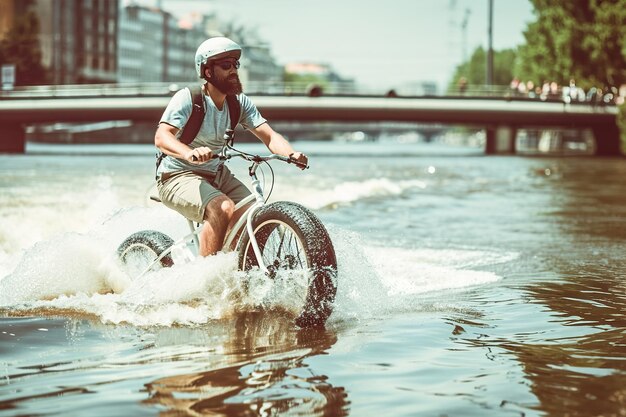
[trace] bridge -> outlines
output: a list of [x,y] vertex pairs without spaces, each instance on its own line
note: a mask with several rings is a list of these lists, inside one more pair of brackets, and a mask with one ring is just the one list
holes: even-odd
[[[620,155],[620,135],[617,123],[618,107],[558,101],[546,101],[500,97],[441,97],[437,96],[403,97],[324,95],[317,97],[302,95],[249,95],[262,113],[269,121],[304,122],[338,122],[345,123],[368,122],[401,122],[430,123],[444,125],[463,125],[483,128],[487,131],[486,154],[514,153],[516,132],[520,129],[591,129],[596,142],[596,155]],[[123,120],[157,122],[171,97],[171,93],[149,94],[140,93],[118,94],[90,94],[29,96],[13,95],[0,97],[0,122],[4,128],[0,140],[0,152],[23,152],[25,147],[25,126],[41,123],[76,122],[91,122]]]

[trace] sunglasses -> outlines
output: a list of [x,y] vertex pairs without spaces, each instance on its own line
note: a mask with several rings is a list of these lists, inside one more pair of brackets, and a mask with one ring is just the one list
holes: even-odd
[[231,60],[227,61],[215,62],[215,65],[220,67],[221,69],[226,71],[230,70],[234,67],[235,69],[239,69],[241,63],[237,60],[229,61]]

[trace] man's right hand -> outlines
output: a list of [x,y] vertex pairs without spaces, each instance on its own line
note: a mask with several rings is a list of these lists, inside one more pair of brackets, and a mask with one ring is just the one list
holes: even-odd
[[198,147],[191,150],[185,154],[185,160],[191,163],[196,164],[200,164],[209,161],[212,157],[212,153],[210,147]]

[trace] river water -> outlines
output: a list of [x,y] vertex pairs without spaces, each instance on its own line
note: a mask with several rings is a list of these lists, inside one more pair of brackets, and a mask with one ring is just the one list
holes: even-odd
[[[153,228],[177,237],[185,234],[186,222],[175,213],[147,200],[153,178],[153,147],[140,145],[28,145],[26,155],[0,157],[0,416],[296,415],[301,416],[626,416],[626,161],[622,159],[483,156],[480,149],[417,143],[360,143],[297,142],[298,147],[311,155],[311,169],[302,171],[275,163],[276,180],[272,200],[290,199],[310,207],[327,226],[336,248],[340,272],[335,310],[325,329],[299,330],[285,317],[267,306],[281,304],[280,294],[265,293],[252,298],[242,295],[234,255],[223,254],[156,272],[143,282],[132,281],[118,270],[113,252],[122,240],[136,230]],[[231,169],[245,178],[245,165],[231,160]],[[245,150],[261,149],[246,143]]]

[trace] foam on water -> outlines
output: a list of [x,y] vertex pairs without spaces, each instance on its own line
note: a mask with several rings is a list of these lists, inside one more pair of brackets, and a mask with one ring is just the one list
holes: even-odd
[[[288,275],[272,281],[259,272],[247,274],[237,270],[237,256],[233,252],[206,258],[197,258],[192,262],[152,272],[133,280],[121,270],[114,252],[125,237],[138,230],[147,229],[161,230],[176,239],[186,233],[186,223],[182,217],[159,206],[150,208],[135,208],[121,211],[101,225],[86,233],[65,233],[37,243],[26,250],[14,269],[0,280],[0,309],[14,312],[19,311],[70,312],[98,317],[104,323],[129,323],[142,326],[196,325],[227,317],[235,312],[278,307],[289,310],[295,286]],[[470,268],[511,260],[513,255],[479,250],[417,250],[402,248],[376,247],[364,243],[359,235],[331,226],[329,230],[337,254],[339,270],[336,306],[331,321],[371,318],[419,307],[419,294],[454,289],[488,283],[500,278],[495,274]]]
[[451,291],[495,282],[501,278],[493,272],[471,269],[510,261],[516,258],[517,254],[473,249],[412,249],[366,245],[358,234],[330,229],[338,257],[339,269],[339,289],[336,302],[336,311],[339,317],[356,319],[368,317],[378,317],[398,311],[421,309],[421,294],[441,292],[442,298],[446,299]]
[[404,180],[396,181],[385,178],[376,178],[355,182],[350,181],[339,183],[330,189],[318,190],[316,192],[303,194],[298,198],[296,198],[299,202],[312,209],[330,208],[335,206],[349,204],[362,199],[377,197],[382,197],[397,196],[408,190],[417,188],[422,189],[426,188],[426,182],[419,180]]
[[45,242],[65,232],[91,233],[114,212],[124,205],[120,200],[120,194],[113,189],[111,176],[103,175],[90,177],[86,188],[73,188],[73,184],[58,187],[64,180],[52,178],[51,183],[17,184],[7,190],[7,194],[0,205],[0,277],[5,276],[17,266],[24,253],[39,242]]

